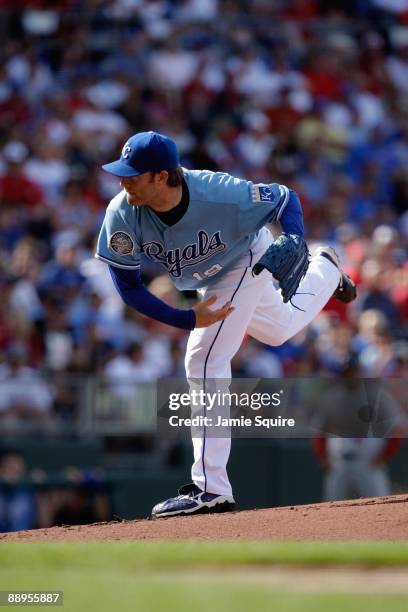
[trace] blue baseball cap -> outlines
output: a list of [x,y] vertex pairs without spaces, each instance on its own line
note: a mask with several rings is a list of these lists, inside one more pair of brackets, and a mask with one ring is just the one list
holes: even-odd
[[176,169],[180,164],[178,151],[175,142],[169,138],[161,134],[151,131],[147,132],[142,132],[134,135],[127,141],[123,147],[120,159],[111,163],[101,166],[104,170],[118,177],[126,177],[137,176],[146,172],[159,172],[163,170],[170,171]]

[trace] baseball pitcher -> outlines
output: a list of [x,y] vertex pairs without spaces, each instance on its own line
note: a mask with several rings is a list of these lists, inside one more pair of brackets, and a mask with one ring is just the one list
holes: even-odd
[[[104,170],[118,177],[122,189],[109,204],[99,237],[96,257],[108,264],[115,286],[126,303],[149,317],[176,327],[190,330],[185,361],[187,379],[205,383],[213,379],[231,379],[230,362],[239,348],[246,333],[265,344],[280,345],[299,332],[315,318],[333,294],[345,303],[356,298],[356,287],[340,268],[338,257],[330,247],[323,248],[311,259],[305,242],[301,204],[295,192],[280,184],[257,184],[219,172],[183,169],[180,165],[176,144],[166,136],[153,132],[143,132],[132,136],[123,147],[120,159],[104,166]],[[156,505],[151,512],[155,518],[186,514],[232,510],[235,504],[227,470],[231,437],[209,437],[204,427],[202,435],[193,438],[194,456],[192,483],[181,487],[178,495]],[[192,309],[186,310],[172,308],[151,294],[143,285],[140,274],[142,253],[163,267],[179,290],[196,289],[201,299]],[[265,226],[274,221],[280,221],[283,232],[276,240]],[[270,274],[279,282],[278,290]]]

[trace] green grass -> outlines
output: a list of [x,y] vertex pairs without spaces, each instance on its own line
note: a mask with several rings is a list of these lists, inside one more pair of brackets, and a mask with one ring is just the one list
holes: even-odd
[[38,569],[18,571],[13,575],[5,571],[5,580],[1,579],[2,589],[25,589],[64,590],[64,606],[60,610],[80,612],[85,611],[111,612],[152,611],[181,612],[194,610],[194,612],[222,611],[227,612],[260,612],[264,610],[314,612],[318,610],[334,612],[385,612],[406,612],[408,598],[400,595],[370,595],[335,593],[304,593],[286,588],[277,588],[266,583],[258,584],[243,583],[229,579],[222,583],[207,577],[190,579],[181,575],[164,577],[149,573],[117,572],[113,566],[99,572],[88,570],[85,575],[73,569],[55,570],[49,571],[46,576]]
[[208,577],[190,580],[176,575],[165,577],[154,574],[143,574],[136,572],[118,572],[109,562],[103,571],[87,570],[85,574],[74,569],[54,570],[44,573],[37,569],[23,571],[16,570],[12,573],[6,570],[1,580],[2,589],[23,589],[64,590],[64,606],[60,610],[77,612],[88,611],[109,612],[153,611],[181,612],[194,610],[196,612],[220,611],[227,612],[259,612],[265,610],[314,612],[318,610],[334,612],[363,612],[367,610],[374,612],[406,612],[407,606],[407,597],[390,595],[372,595],[327,593],[323,592],[306,593],[286,588],[277,588],[266,583],[258,584],[249,584],[227,581],[223,584]]
[[366,567],[385,566],[408,566],[408,542],[349,542],[345,543],[317,542],[236,541],[212,542],[147,542],[124,542],[40,544],[26,543],[5,543],[0,545],[0,573],[2,567],[29,568],[40,566],[45,569],[50,568],[92,567],[102,570],[106,565],[106,558],[110,559],[117,569],[125,570],[178,568],[198,566],[202,567],[256,565],[326,566],[333,565],[362,565]]
[[129,612],[133,610],[147,612],[221,611],[230,612],[274,610],[278,612],[295,611],[363,612],[368,609],[372,612],[402,612],[407,610],[408,595],[348,593],[338,592],[319,586],[312,592],[306,592],[293,581],[278,583],[268,580],[268,574],[257,580],[257,567],[288,566],[323,567],[338,565],[356,567],[408,567],[408,543],[376,542],[334,543],[266,542],[133,542],[48,544],[10,543],[0,544],[0,590],[64,590],[64,611]]

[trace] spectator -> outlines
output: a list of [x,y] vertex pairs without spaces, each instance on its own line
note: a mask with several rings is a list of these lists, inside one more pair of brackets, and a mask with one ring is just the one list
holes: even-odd
[[17,420],[39,421],[45,424],[50,416],[53,396],[51,388],[42,380],[37,371],[27,366],[27,354],[24,347],[15,346],[9,349],[7,362],[5,366],[0,384],[1,388],[0,399],[0,420],[4,423],[13,423]]
[[34,493],[31,486],[25,482],[27,475],[26,465],[24,459],[20,453],[13,451],[7,451],[2,453],[0,460],[0,532],[8,532],[31,529],[36,526],[37,509]]
[[31,208],[38,207],[43,201],[43,195],[39,184],[30,179],[24,171],[23,167],[23,163],[27,160],[29,153],[28,149],[23,142],[16,141],[12,141],[7,143],[3,150],[3,158],[6,164],[5,170],[0,178],[0,200],[3,206],[23,206]]
[[105,521],[110,518],[110,514],[106,510],[105,498],[99,493],[95,493],[94,489],[91,485],[81,484],[66,490],[62,495],[60,501],[60,505],[56,510],[51,523],[56,526],[75,525],[82,525]]
[[51,524],[56,526],[67,525],[81,525],[104,521],[108,521],[111,517],[111,511],[108,490],[102,475],[95,470],[80,470],[71,466],[67,466],[64,470],[64,477],[68,486],[58,492],[53,498],[51,503],[53,510],[50,519]]
[[361,270],[361,285],[363,290],[363,294],[361,298],[361,310],[377,310],[383,313],[389,324],[395,326],[398,322],[398,312],[389,294],[389,290],[390,278],[381,267],[380,263],[374,259],[368,259],[363,264]]
[[104,374],[105,378],[114,397],[125,399],[133,398],[137,389],[138,383],[145,383],[152,382],[157,375],[155,365],[148,360],[141,345],[132,343],[125,354],[117,354],[106,364]]

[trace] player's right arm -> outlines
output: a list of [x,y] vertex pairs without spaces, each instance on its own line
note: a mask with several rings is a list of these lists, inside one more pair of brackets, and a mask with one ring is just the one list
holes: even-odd
[[144,285],[141,279],[139,271],[128,271],[110,265],[109,268],[115,286],[125,303],[139,312],[149,317],[177,328],[186,329],[191,330],[196,327],[205,327],[224,319],[231,313],[233,309],[229,302],[221,308],[212,311],[210,307],[216,300],[216,295],[202,302],[197,303],[192,309],[186,310],[173,308],[152,294]]

